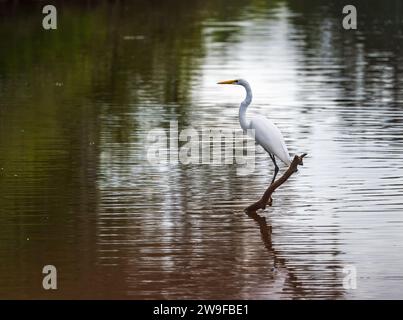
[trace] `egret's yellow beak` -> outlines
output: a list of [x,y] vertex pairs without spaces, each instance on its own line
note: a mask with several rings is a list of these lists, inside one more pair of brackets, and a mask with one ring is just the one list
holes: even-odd
[[216,84],[233,84],[238,80],[224,80],[226,81],[221,81]]

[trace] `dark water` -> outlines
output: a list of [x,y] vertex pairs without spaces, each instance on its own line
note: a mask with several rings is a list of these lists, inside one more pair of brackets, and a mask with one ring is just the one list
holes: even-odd
[[[299,298],[403,298],[403,9],[399,1],[376,2],[368,1],[357,2],[358,31],[347,31],[342,28],[342,3],[326,4],[317,1],[160,1],[59,3],[58,31],[44,31],[41,26],[41,5],[6,2],[0,4],[0,205],[0,298],[239,298],[244,299]],[[246,176],[237,175],[236,165],[151,165],[146,158],[146,135],[155,127],[169,128],[170,120],[178,121],[180,129],[188,126],[238,129],[237,108],[244,94],[241,88],[216,86],[217,80],[245,77],[252,85],[255,98],[249,112],[260,112],[271,118],[282,130],[291,153],[309,152],[304,167],[274,194],[274,206],[256,215],[247,216],[242,210],[260,196],[269,182],[273,170],[268,156],[258,148],[255,172]],[[58,273],[58,291],[42,290],[42,267],[49,264],[56,265]],[[357,289],[343,288],[343,269],[351,265],[357,270]]]

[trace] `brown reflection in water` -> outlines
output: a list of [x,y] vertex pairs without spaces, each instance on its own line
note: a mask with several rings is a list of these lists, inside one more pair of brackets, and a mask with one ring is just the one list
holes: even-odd
[[296,275],[287,266],[286,259],[280,256],[280,253],[274,248],[272,238],[272,226],[267,224],[266,218],[260,215],[255,212],[251,212],[246,214],[246,215],[254,220],[258,225],[260,230],[261,238],[265,247],[273,258],[274,264],[274,268],[284,270],[287,275],[285,281],[285,286],[292,288],[293,294],[293,298],[303,297],[305,292],[304,291],[302,283],[299,282]]

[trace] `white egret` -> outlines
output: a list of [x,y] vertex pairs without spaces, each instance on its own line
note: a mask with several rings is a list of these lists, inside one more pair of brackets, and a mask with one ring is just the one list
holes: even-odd
[[244,87],[246,91],[246,98],[241,104],[239,110],[239,120],[241,128],[245,131],[249,129],[254,130],[256,143],[262,146],[269,155],[275,166],[274,177],[273,175],[272,183],[274,182],[279,169],[276,162],[276,157],[287,165],[291,165],[291,159],[282,134],[276,125],[268,119],[262,116],[254,116],[248,121],[246,118],[246,110],[252,100],[252,94],[250,85],[245,79],[237,79],[234,80],[219,81],[218,84],[226,84],[239,85]]

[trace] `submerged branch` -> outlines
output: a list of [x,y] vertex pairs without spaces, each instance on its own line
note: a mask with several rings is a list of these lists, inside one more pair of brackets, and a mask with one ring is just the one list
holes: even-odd
[[265,192],[259,201],[256,202],[245,209],[246,212],[249,213],[255,212],[259,209],[265,209],[267,205],[272,206],[272,197],[273,192],[285,182],[294,173],[298,171],[297,168],[299,165],[303,165],[303,159],[307,154],[305,153],[300,156],[296,155],[295,154],[294,158],[289,167],[282,176],[271,184]]

